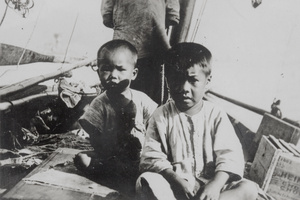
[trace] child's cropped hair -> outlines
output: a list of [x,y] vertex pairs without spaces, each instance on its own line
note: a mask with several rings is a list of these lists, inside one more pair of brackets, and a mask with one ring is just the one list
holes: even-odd
[[195,43],[190,43],[186,42],[184,43],[179,43],[173,46],[167,53],[165,58],[165,62],[166,76],[168,77],[173,74],[177,72],[178,73],[185,73],[187,69],[194,65],[195,64],[199,64],[199,66],[203,68],[205,74],[208,76],[211,74],[211,65],[210,63],[212,56],[211,52],[205,47],[199,44]]
[[104,53],[105,50],[109,52],[112,52],[116,50],[116,49],[123,48],[128,50],[132,53],[132,57],[134,66],[135,68],[136,66],[138,55],[137,49],[129,42],[125,40],[118,39],[116,40],[112,40],[106,43],[101,46],[97,53],[97,63],[99,67],[99,62],[101,61],[100,56],[101,53]]

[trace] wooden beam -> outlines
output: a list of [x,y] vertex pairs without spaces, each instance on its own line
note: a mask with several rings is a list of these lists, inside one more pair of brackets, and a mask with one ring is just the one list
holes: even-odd
[[11,109],[13,106],[17,106],[21,105],[25,103],[27,103],[35,99],[36,99],[47,96],[58,96],[58,92],[56,91],[54,92],[44,92],[39,94],[33,95],[20,99],[15,100],[8,102],[1,102],[0,105],[0,111],[3,111]]
[[44,81],[52,79],[58,77],[63,74],[74,69],[89,65],[90,64],[94,63],[96,61],[93,57],[93,59],[89,58],[75,63],[69,64],[64,67],[63,68],[58,70],[55,72],[50,73],[43,75],[38,76],[28,79],[25,80],[2,88],[0,88],[0,98],[6,95],[18,92],[34,85]]
[[189,31],[193,13],[196,2],[196,0],[180,0],[180,20],[179,25],[176,26],[172,29],[170,42],[171,46],[177,43],[182,42],[186,42]]
[[[258,108],[254,106],[241,102],[231,98],[225,96],[210,90],[206,93],[209,93],[213,95],[229,102],[244,108],[261,115],[264,115],[266,113],[270,114],[270,112],[260,108]],[[299,121],[297,121],[287,118],[283,118],[282,120],[291,124],[295,126],[300,127],[300,125]]]

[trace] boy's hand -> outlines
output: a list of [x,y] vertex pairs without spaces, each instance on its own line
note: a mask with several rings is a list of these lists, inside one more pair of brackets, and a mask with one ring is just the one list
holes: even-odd
[[176,179],[178,187],[177,185],[178,188],[179,186],[178,190],[181,190],[183,192],[187,199],[190,199],[195,196],[194,188],[185,180],[181,178],[177,178],[179,179]]
[[172,188],[174,193],[178,193],[186,196],[187,199],[190,199],[195,196],[194,187],[193,187],[184,179],[180,177],[171,169],[166,169],[162,171],[161,174],[170,184]]
[[221,188],[217,186],[219,185],[219,184],[213,181],[211,182],[210,182],[206,185],[205,186],[205,187],[202,193],[201,194],[199,199],[202,200],[218,200],[220,195]]
[[219,198],[222,187],[223,187],[229,178],[229,174],[225,172],[221,171],[220,171],[216,173],[214,178],[205,185],[204,188],[203,192],[200,195],[199,199],[202,200],[218,200]]

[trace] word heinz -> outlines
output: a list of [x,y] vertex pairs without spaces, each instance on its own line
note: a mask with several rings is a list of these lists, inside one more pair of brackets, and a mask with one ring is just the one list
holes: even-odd
[[281,179],[285,179],[289,181],[289,182],[293,182],[297,184],[300,184],[300,177],[296,175],[292,174],[288,172],[277,168],[274,172],[273,177],[279,177]]

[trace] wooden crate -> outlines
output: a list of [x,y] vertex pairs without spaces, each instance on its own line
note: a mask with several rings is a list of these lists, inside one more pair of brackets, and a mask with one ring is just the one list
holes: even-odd
[[251,179],[259,184],[260,187],[268,194],[273,197],[277,200],[300,200],[300,157],[295,156],[295,154],[299,156],[299,152],[294,148],[290,150],[286,143],[282,140],[278,140],[273,137],[262,136],[259,146],[249,173]]
[[266,113],[263,117],[262,121],[255,135],[254,142],[259,143],[263,135],[268,136],[268,135],[272,135],[277,138],[283,139],[286,142],[291,143],[297,146],[298,147],[300,147],[300,128],[290,124],[270,114]]

